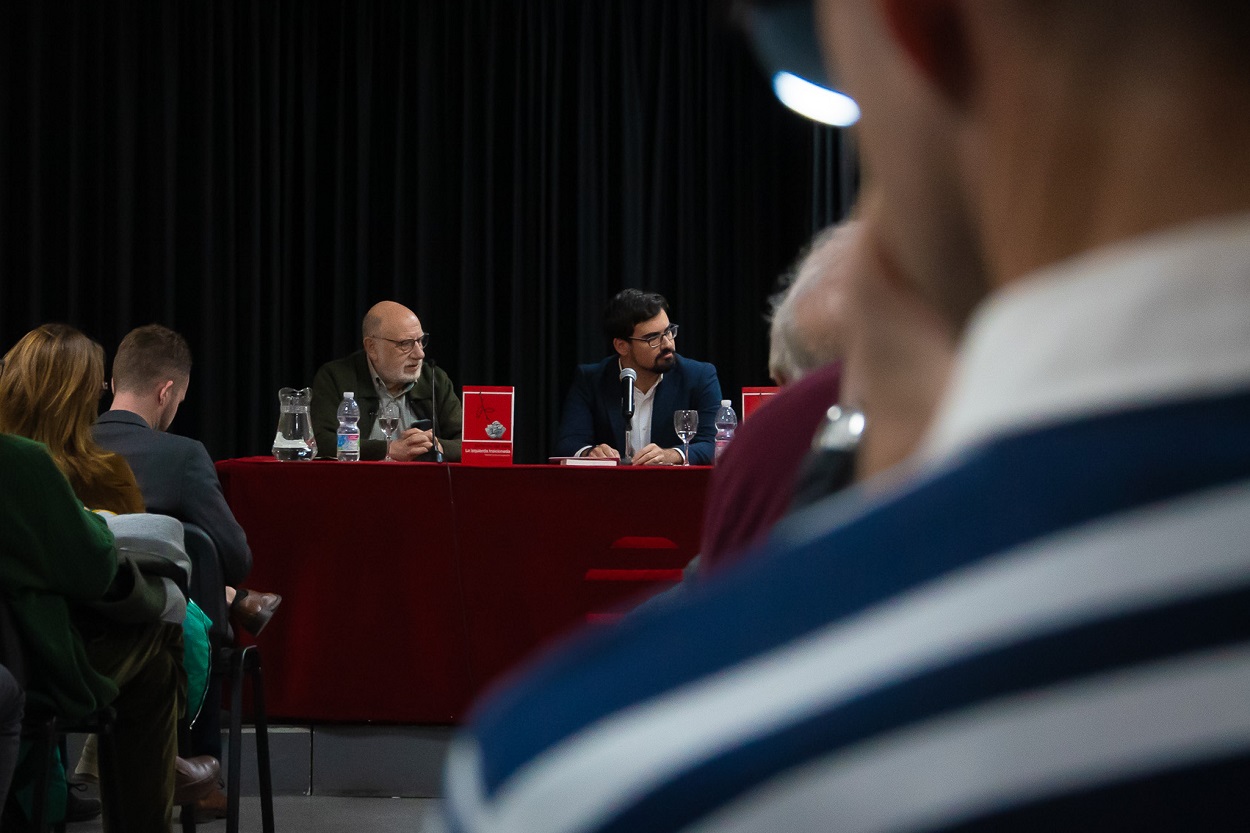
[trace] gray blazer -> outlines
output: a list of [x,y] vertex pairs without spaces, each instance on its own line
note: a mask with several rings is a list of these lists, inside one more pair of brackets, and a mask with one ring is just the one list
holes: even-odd
[[182,521],[193,523],[203,528],[216,545],[225,583],[236,586],[243,582],[252,567],[252,555],[243,530],[234,517],[226,501],[212,460],[203,444],[190,438],[154,430],[138,415],[128,411],[115,410],[102,414],[93,429],[94,438],[103,447],[124,457],[132,469],[139,484],[148,512],[170,515]]

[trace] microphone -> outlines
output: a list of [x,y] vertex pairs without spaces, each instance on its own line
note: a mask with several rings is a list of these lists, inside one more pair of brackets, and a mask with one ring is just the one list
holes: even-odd
[[434,443],[432,450],[435,462],[440,463],[444,462],[443,454],[437,440],[438,431],[437,414],[436,389],[436,376],[435,372],[437,367],[435,361],[427,358],[426,363],[429,367],[431,372],[431,390],[432,428]]
[[621,370],[618,378],[622,385],[622,411],[625,422],[625,447],[622,451],[621,463],[627,465],[631,464],[633,451],[632,440],[632,418],[635,412],[634,383],[637,378],[636,370],[630,368],[625,368]]
[[635,370],[631,368],[625,368],[621,370],[618,378],[622,384],[622,413],[626,421],[632,420],[635,410],[634,389],[634,384],[637,378],[637,374]]

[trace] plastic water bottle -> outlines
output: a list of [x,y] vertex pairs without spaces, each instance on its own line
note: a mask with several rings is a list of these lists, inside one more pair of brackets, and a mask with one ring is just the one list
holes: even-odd
[[360,411],[358,403],[354,400],[354,392],[345,391],[337,413],[339,424],[337,432],[337,459],[341,461],[358,461],[360,457],[360,431],[358,424],[360,417]]
[[715,418],[715,424],[716,430],[714,459],[719,459],[733,438],[738,423],[738,419],[730,400],[721,400],[721,406]]

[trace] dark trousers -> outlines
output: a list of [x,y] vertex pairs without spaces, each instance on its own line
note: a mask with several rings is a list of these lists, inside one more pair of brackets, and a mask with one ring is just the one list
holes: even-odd
[[194,756],[209,755],[221,762],[222,759],[221,718],[222,691],[224,676],[214,665],[208,681],[203,707],[190,732],[190,754]]
[[186,679],[182,664],[182,630],[180,626],[166,623],[136,625],[111,623],[85,640],[88,658],[94,668],[117,682],[120,692],[112,704],[117,714],[115,739],[121,776],[120,792],[127,829],[139,833],[168,833],[171,828],[174,785],[174,762],[177,751],[177,721],[186,698]]
[[0,807],[4,806],[18,757],[21,726],[24,709],[25,696],[21,686],[5,666],[0,665]]

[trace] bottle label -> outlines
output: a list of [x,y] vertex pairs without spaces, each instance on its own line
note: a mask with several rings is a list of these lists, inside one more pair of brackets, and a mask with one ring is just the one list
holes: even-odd
[[355,453],[359,453],[360,437],[360,433],[342,433],[337,435],[337,448],[338,452]]

